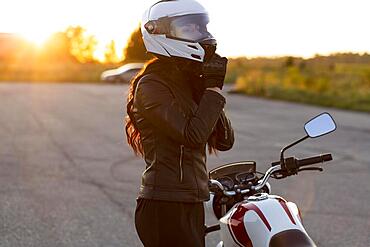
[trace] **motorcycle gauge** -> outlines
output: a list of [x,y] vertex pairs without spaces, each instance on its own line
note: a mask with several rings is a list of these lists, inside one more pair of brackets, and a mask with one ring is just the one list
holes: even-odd
[[226,177],[222,177],[217,179],[227,190],[231,190],[234,186],[234,183],[232,179],[231,178],[224,176]]

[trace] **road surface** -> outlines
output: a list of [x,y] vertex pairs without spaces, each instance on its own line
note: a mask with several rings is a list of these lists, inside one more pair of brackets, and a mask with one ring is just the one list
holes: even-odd
[[[135,233],[133,218],[135,199],[144,165],[142,160],[135,157],[125,142],[123,123],[127,86],[118,85],[46,84],[20,84],[0,83],[0,247],[14,247],[33,246],[37,247],[70,246],[76,247],[113,246],[137,247],[141,245]],[[326,165],[323,173],[309,172],[281,181],[272,181],[273,192],[297,203],[301,209],[307,230],[318,246],[331,247],[370,247],[370,115],[366,114],[266,100],[236,95],[227,95],[227,112],[236,131],[236,142],[232,150],[210,158],[208,166],[212,168],[223,163],[242,160],[256,160],[260,171],[267,169],[270,163],[278,159],[280,150],[284,145],[304,136],[303,124],[310,118],[324,111],[330,112],[337,121],[338,130],[332,134],[321,138],[308,140],[287,153],[301,157],[328,152],[333,153],[334,161]],[[207,237],[207,246],[215,246],[219,234],[213,233]]]

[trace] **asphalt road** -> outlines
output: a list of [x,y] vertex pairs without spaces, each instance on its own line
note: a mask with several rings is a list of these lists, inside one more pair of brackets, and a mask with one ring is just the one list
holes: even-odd
[[[135,199],[144,165],[142,160],[133,156],[125,141],[123,126],[124,105],[127,86],[111,86],[63,84],[12,84],[0,83],[0,246],[18,247],[33,246],[38,247],[71,246],[75,247],[114,246],[136,247],[141,245],[135,233],[133,218]],[[237,95],[227,95],[227,113],[231,119],[236,132],[236,142],[232,150],[209,159],[209,168],[228,162],[243,160],[256,160],[260,171],[264,171],[271,162],[278,159],[280,150],[284,145],[304,136],[303,124],[310,118],[324,111],[331,112],[338,125],[338,130],[332,134],[321,138],[308,140],[287,153],[301,157],[327,152],[333,153],[334,161],[326,165],[323,173],[309,172],[281,181],[272,181],[273,192],[297,203],[301,209],[307,231],[319,246],[330,247],[370,247],[370,114],[364,114],[253,98]],[[207,246],[214,246],[218,238],[217,232],[207,236]]]

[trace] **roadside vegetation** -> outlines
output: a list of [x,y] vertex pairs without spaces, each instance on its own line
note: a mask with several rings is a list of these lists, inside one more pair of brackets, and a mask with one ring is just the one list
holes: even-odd
[[[233,92],[238,93],[269,98],[355,110],[370,112],[370,54],[333,54],[329,56],[322,56],[318,55],[313,58],[305,59],[297,57],[257,58],[248,59],[243,57],[229,60],[228,71],[226,78],[226,83],[234,83]],[[96,57],[97,41],[94,36],[88,34],[84,28],[78,26],[69,27],[64,31],[53,34],[42,47],[38,47],[14,35],[0,35],[0,81],[13,82],[76,82],[101,83],[100,78],[101,73],[108,69],[116,68],[126,63],[144,61],[152,58],[145,51],[139,27],[134,30],[125,47],[122,51],[117,51],[114,41],[107,45],[103,57]]]
[[370,112],[370,55],[366,54],[361,55],[348,53],[346,54],[335,54],[328,56],[316,56],[310,59],[305,59],[293,57],[271,58],[257,58],[253,59],[239,58],[230,60],[226,81],[230,83],[235,82],[233,92],[256,96],[318,105]]
[[45,64],[42,66],[38,66],[34,64],[28,65],[23,64],[19,64],[5,65],[0,63],[0,81],[11,82],[59,82],[57,83],[66,82],[87,82],[100,83],[100,75],[104,70],[112,68],[112,65],[94,64],[96,63],[88,64],[81,64],[70,62],[66,63],[57,63]]

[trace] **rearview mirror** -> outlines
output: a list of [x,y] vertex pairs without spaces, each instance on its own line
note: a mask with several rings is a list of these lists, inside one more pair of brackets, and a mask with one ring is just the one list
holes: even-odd
[[330,114],[326,113],[322,113],[305,124],[304,128],[306,132],[309,137],[314,138],[327,134],[336,130],[336,125],[333,119]]

